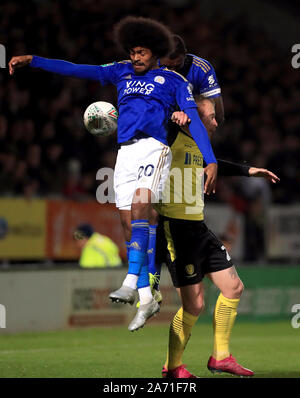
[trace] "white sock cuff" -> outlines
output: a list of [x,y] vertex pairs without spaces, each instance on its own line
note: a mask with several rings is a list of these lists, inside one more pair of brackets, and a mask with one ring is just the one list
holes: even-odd
[[146,304],[152,301],[152,297],[153,298],[150,286],[146,286],[148,287],[139,288],[138,290],[140,302],[141,306],[143,304]]
[[127,274],[124,280],[122,285],[129,287],[133,289],[136,289],[137,285],[138,275],[132,274]]

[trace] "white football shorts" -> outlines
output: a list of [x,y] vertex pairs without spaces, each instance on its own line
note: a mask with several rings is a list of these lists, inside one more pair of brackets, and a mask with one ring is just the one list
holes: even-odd
[[159,200],[171,166],[172,156],[170,147],[151,137],[147,137],[139,139],[135,142],[129,145],[124,145],[119,149],[116,162],[114,174],[114,186],[116,207],[122,210],[130,210],[135,191],[140,188],[146,188],[152,191],[155,197],[155,201]]

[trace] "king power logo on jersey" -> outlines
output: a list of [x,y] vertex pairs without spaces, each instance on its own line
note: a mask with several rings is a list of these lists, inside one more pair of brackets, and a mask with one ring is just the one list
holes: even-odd
[[138,93],[146,95],[148,95],[154,90],[155,86],[154,84],[150,83],[143,82],[139,80],[131,80],[126,82],[126,88],[124,91],[124,95],[127,94]]
[[4,305],[0,304],[0,328],[6,328],[6,309]]

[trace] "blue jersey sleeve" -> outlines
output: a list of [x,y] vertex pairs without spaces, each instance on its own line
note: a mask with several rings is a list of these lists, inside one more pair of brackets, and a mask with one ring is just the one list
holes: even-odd
[[191,120],[189,127],[190,132],[193,138],[202,154],[206,164],[217,163],[206,129],[201,120],[196,109],[191,108],[186,110],[186,113]]
[[192,82],[193,86],[193,91],[194,95],[201,95],[207,98],[212,98],[217,97],[221,95],[221,91],[215,71],[211,64],[207,61],[198,57],[194,56],[193,58],[192,71],[192,76],[191,80],[187,75],[188,80]]
[[195,102],[192,91],[191,85],[186,81],[181,81],[176,88],[176,100],[178,105],[181,110],[184,110],[190,108],[197,108],[197,104]]
[[185,111],[188,116],[191,120],[189,127],[190,132],[193,138],[202,154],[204,159],[207,164],[213,163],[217,163],[207,132],[207,131],[200,118],[197,110],[197,106],[194,100],[191,85],[186,81],[182,81],[177,87],[177,103],[181,110]]
[[120,67],[120,63],[115,62],[107,64],[101,65],[98,68],[98,73],[99,79],[102,85],[109,84],[116,84],[118,78],[118,74],[117,71],[118,71]]
[[116,80],[116,73],[117,64],[115,63],[100,66],[94,65],[75,64],[67,61],[53,59],[49,59],[37,56],[33,56],[30,66],[35,68],[39,68],[49,72],[60,74],[66,76],[75,77],[83,79],[94,80],[99,81],[103,85],[111,83],[114,84]]

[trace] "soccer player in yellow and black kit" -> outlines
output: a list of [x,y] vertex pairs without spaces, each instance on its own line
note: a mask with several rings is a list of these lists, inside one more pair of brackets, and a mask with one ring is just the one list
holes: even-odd
[[[188,341],[192,328],[203,308],[204,303],[203,299],[204,295],[202,280],[204,275],[208,276],[221,292],[217,301],[214,316],[214,349],[208,363],[208,368],[213,371],[222,371],[240,375],[252,376],[253,372],[240,366],[229,352],[229,339],[236,315],[236,311],[243,288],[243,285],[224,246],[212,232],[208,230],[203,220],[203,208],[204,204],[199,195],[192,210],[190,199],[185,196],[186,202],[173,198],[173,203],[163,203],[156,207],[160,215],[160,220],[157,232],[157,278],[152,279],[159,279],[160,269],[160,263],[166,262],[170,271],[174,285],[180,292],[182,306],[175,316],[170,326],[169,343],[167,360],[163,368],[163,377],[179,378],[194,377],[182,364],[181,360],[184,349]],[[197,101],[202,122],[210,133],[214,132],[217,126],[217,122],[223,122],[224,116],[224,111],[220,88],[213,68],[209,62],[192,54],[187,54],[184,42],[179,36],[174,35],[175,51],[165,59],[161,59],[161,63],[185,76],[192,83],[193,93],[209,99]],[[195,144],[190,136],[176,127],[173,136],[172,150],[173,158],[171,169],[178,168],[184,176],[184,169],[192,169],[192,181],[186,181],[187,185],[196,185],[197,169],[203,169],[203,159],[201,153],[196,149]],[[267,170],[244,166],[218,160],[219,174],[264,177],[275,183],[279,178]],[[157,283],[153,283],[155,295],[161,301]],[[180,125],[184,125],[183,118],[172,118]],[[174,192],[174,184],[171,179],[169,190]],[[152,263],[149,268],[155,274],[152,255]]]
[[[212,371],[227,372],[242,376],[252,376],[254,372],[239,365],[229,352],[229,340],[237,312],[237,308],[243,289],[243,285],[237,273],[230,257],[222,243],[205,225],[203,212],[204,202],[196,197],[193,204],[190,197],[183,196],[183,200],[176,202],[176,192],[184,192],[184,187],[179,187],[171,177],[165,189],[170,191],[171,202],[167,203],[163,202],[156,206],[160,219],[157,231],[157,264],[166,262],[170,272],[174,286],[179,289],[182,305],[172,321],[170,327],[168,353],[166,362],[163,368],[163,377],[174,378],[191,378],[196,377],[188,371],[182,363],[182,355],[190,336],[192,329],[204,307],[204,289],[202,280],[206,275],[219,288],[220,292],[215,308],[213,324],[214,328],[214,343],[213,352],[206,366]],[[197,171],[204,169],[203,157],[189,134],[175,126],[173,130],[173,142],[171,146],[173,156],[171,171],[175,169],[180,170],[183,176],[187,169],[191,170],[192,181],[182,181],[182,184],[189,183],[194,187],[200,183],[197,179]],[[264,177],[275,183],[279,178],[269,171],[218,160],[218,175],[235,175]],[[214,132],[217,126],[215,115],[214,104],[209,98],[198,102],[200,116],[210,135]]]

